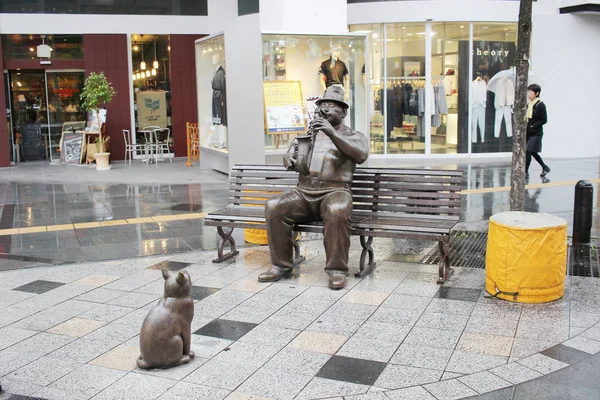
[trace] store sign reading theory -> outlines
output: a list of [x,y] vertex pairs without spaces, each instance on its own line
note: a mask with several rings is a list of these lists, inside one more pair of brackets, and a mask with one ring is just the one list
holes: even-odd
[[279,134],[302,133],[306,132],[306,128],[303,109],[301,83],[298,81],[286,81],[276,82],[271,81],[263,83],[265,110],[265,116],[267,132],[271,134]]

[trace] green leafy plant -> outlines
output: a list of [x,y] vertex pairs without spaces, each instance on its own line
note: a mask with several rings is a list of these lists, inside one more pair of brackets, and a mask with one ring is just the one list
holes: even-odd
[[[85,80],[83,89],[80,94],[81,106],[89,112],[94,111],[98,116],[98,111],[100,107],[111,102],[116,92],[111,84],[102,72],[98,73],[92,72]],[[97,142],[100,143],[101,149],[104,153],[106,143],[108,143],[108,139],[105,140],[102,135],[102,131],[100,129],[100,134]]]

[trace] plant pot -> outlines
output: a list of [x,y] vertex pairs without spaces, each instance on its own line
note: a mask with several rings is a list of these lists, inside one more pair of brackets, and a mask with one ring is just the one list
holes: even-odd
[[95,153],[94,157],[96,161],[96,170],[101,171],[108,170],[112,169],[109,163],[109,159],[110,153]]

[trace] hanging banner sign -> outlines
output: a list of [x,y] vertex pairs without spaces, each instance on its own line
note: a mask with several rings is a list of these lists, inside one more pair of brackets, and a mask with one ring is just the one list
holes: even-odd
[[152,126],[158,126],[162,128],[167,127],[167,112],[166,93],[163,91],[148,91],[144,92],[138,92],[137,97],[138,125],[139,127]]
[[306,126],[304,117],[301,85],[300,81],[271,81],[263,83],[264,100],[265,108],[265,125],[269,134],[278,134],[301,133],[306,132]]

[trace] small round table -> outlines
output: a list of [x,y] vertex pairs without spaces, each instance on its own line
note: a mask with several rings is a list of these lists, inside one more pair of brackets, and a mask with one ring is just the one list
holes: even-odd
[[513,212],[502,212],[491,217],[489,221],[488,239],[486,254],[486,290],[490,295],[514,302],[531,303],[539,303],[553,301],[561,298],[564,294],[564,286],[567,258],[567,221],[562,218],[543,213]]

